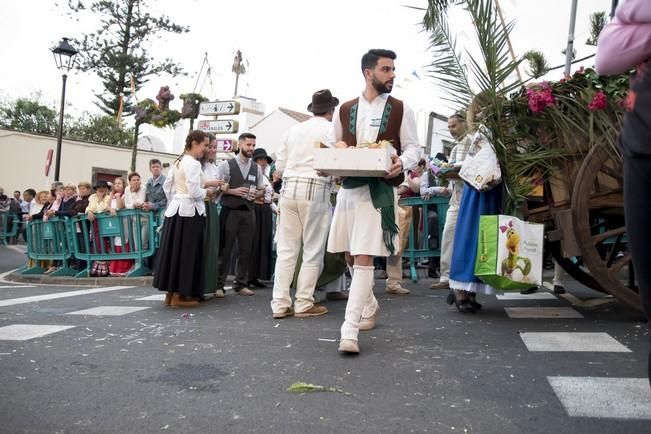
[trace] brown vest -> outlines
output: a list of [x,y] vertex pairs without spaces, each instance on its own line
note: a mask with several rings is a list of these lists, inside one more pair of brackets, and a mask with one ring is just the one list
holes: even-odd
[[[383,111],[377,138],[376,141],[389,140],[400,156],[401,152],[400,131],[404,109],[403,102],[389,95]],[[359,98],[357,98],[342,104],[339,111],[342,128],[342,139],[349,146],[357,146],[357,141],[356,134],[357,114]],[[396,177],[384,180],[391,185],[397,186],[404,182],[404,172]]]

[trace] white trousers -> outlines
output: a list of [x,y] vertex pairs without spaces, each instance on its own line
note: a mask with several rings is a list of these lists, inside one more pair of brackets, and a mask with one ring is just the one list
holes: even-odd
[[440,271],[440,282],[449,282],[449,278],[451,262],[453,251],[456,224],[459,210],[458,206],[450,206],[446,214],[446,218],[442,235],[441,244]]
[[379,307],[378,303],[373,293],[374,277],[374,267],[356,265],[355,264],[347,302],[344,322],[341,328],[341,338],[344,339],[358,340],[359,326],[362,316],[369,317],[373,315]]
[[322,199],[314,200],[294,199],[285,197],[281,197],[279,204],[279,219],[276,238],[277,252],[273,292],[273,298],[271,305],[273,312],[280,312],[292,306],[292,301],[290,295],[290,289],[298,259],[299,252],[303,247],[302,263],[297,282],[295,308],[295,312],[303,312],[309,310],[314,304],[314,294],[315,286],[322,269],[325,248],[331,221],[330,202]]

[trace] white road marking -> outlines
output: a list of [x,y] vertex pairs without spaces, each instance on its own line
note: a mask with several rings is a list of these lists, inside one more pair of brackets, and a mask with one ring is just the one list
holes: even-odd
[[531,300],[554,299],[558,298],[552,294],[548,292],[538,292],[531,294],[527,295],[518,293],[517,291],[513,293],[496,294],[496,298],[499,300]]
[[134,299],[137,301],[164,301],[166,294],[162,293],[160,294],[156,294],[144,297]]
[[631,350],[606,333],[563,332],[527,332],[519,334],[529,351],[536,352],[544,351],[555,352],[631,352]]
[[21,288],[28,288],[37,287],[34,285],[25,285],[17,284],[15,285],[4,285],[0,286],[0,289]]
[[0,340],[23,341],[40,337],[46,336],[50,334],[76,327],[74,326],[44,325],[25,324],[14,324],[3,327],[0,327]]
[[570,307],[511,307],[509,308],[504,308],[507,314],[511,318],[584,318],[582,314]]
[[69,315],[81,315],[104,316],[120,316],[131,313],[148,309],[151,309],[147,307],[119,306],[100,306],[92,308],[66,313]]
[[567,377],[557,376],[547,378],[554,391],[564,407],[568,415],[574,417],[582,417],[628,419],[651,419],[651,389],[647,378],[635,378]]
[[98,293],[115,291],[132,288],[134,286],[114,286],[112,287],[104,287],[62,292],[42,295],[24,297],[2,300],[0,300],[0,307],[43,301],[69,297],[93,294]]

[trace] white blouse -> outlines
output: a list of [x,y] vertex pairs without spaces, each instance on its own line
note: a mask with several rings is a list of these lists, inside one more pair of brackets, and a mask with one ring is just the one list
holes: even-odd
[[197,213],[202,216],[205,215],[205,207],[204,200],[206,196],[206,190],[203,186],[203,176],[201,163],[186,153],[180,161],[175,162],[171,167],[168,175],[166,178],[163,188],[168,200],[168,205],[165,213],[165,217],[171,217],[177,214],[183,217],[193,217]]

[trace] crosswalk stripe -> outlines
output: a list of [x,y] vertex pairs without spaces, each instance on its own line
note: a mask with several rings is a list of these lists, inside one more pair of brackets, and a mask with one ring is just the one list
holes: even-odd
[[77,296],[108,292],[132,288],[134,286],[115,286],[111,287],[105,287],[63,292],[17,298],[2,300],[0,300],[0,307],[43,301]]

